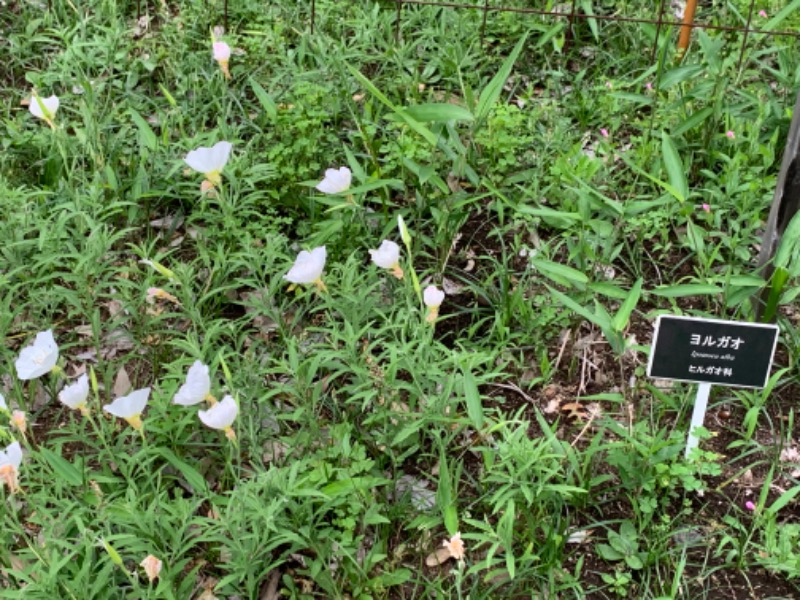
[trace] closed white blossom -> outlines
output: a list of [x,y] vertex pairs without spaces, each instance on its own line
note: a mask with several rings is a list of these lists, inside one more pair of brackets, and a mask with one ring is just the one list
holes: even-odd
[[426,321],[433,324],[438,316],[439,309],[445,297],[445,293],[434,286],[431,285],[426,287],[423,293],[423,300],[428,309],[428,313],[426,317]]
[[10,421],[13,426],[16,427],[23,437],[24,438],[26,437],[27,427],[27,418],[26,413],[20,410],[14,410],[11,414]]
[[48,330],[43,332],[38,333],[33,344],[23,349],[15,363],[18,378],[22,380],[28,380],[37,378],[49,372],[55,367],[59,354],[59,350],[54,338],[52,330]]
[[399,266],[400,250],[399,245],[392,241],[388,240],[383,240],[381,246],[377,249],[370,249],[369,252],[374,263],[381,268],[392,269],[393,274],[397,279],[402,279],[404,275],[402,268]]
[[180,388],[173,398],[173,403],[179,405],[188,406],[197,404],[203,401],[210,393],[210,384],[209,367],[197,359],[193,364],[188,371],[186,381]]
[[315,284],[320,290],[324,290],[325,286],[321,279],[326,260],[327,254],[325,245],[308,251],[301,251],[298,255],[293,265],[287,274],[283,278],[294,284]]
[[0,411],[3,411],[8,412],[8,407],[4,398],[2,394],[0,394]]
[[52,95],[47,98],[42,98],[34,92],[30,98],[29,109],[30,113],[36,117],[45,120],[51,127],[55,127],[54,122],[55,115],[60,105],[59,97]]
[[22,449],[19,443],[15,441],[8,446],[4,451],[0,451],[0,478],[8,487],[11,494],[19,491],[18,480],[19,469],[23,458]]
[[226,79],[230,80],[231,76],[229,70],[229,62],[231,55],[231,48],[227,43],[220,41],[214,41],[212,44],[212,54],[214,59],[219,65],[222,72]]
[[89,382],[87,374],[82,374],[75,382],[61,390],[58,396],[59,402],[74,410],[79,410],[84,416],[88,416],[88,412],[87,401],[89,393]]
[[350,188],[352,179],[352,174],[349,168],[345,167],[337,169],[327,169],[324,178],[316,187],[317,190],[326,194],[336,194],[344,192]]
[[140,564],[148,578],[151,583],[160,576],[159,575],[163,567],[163,562],[153,555],[148,555]]
[[225,141],[217,142],[213,147],[201,147],[188,153],[184,160],[188,166],[194,170],[204,174],[207,180],[213,185],[219,185],[221,182],[221,173],[228,161],[232,150],[232,143]]
[[125,419],[133,428],[140,431],[142,427],[141,414],[149,401],[150,387],[136,390],[125,396],[116,398],[111,404],[103,406],[103,410],[117,417]]
[[232,396],[226,394],[221,401],[215,404],[207,410],[202,410],[198,411],[198,416],[203,423],[210,428],[223,430],[229,439],[234,440],[236,436],[231,426],[238,414],[238,405]]

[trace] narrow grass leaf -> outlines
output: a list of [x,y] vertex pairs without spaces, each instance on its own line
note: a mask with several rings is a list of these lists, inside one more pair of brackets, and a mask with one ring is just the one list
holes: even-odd
[[66,483],[72,486],[78,486],[83,485],[83,477],[81,471],[74,465],[60,455],[45,447],[39,447],[39,453],[45,460],[53,470],[57,477]]
[[689,194],[689,188],[684,166],[673,140],[666,132],[662,131],[662,155],[670,184],[679,194],[678,199],[682,202],[688,198]]

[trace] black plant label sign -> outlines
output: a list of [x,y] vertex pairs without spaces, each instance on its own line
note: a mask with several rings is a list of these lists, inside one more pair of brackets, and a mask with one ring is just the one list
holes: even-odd
[[656,322],[654,337],[648,367],[648,377],[739,387],[764,388],[767,382],[778,337],[777,325],[736,322],[701,318],[660,315]]

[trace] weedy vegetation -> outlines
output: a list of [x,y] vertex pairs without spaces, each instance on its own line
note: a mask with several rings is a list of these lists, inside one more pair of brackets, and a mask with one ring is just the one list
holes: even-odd
[[[647,379],[646,366],[654,319],[661,313],[754,320],[752,297],[766,286],[755,264],[800,80],[797,38],[751,33],[740,64],[741,33],[699,28],[683,61],[675,61],[676,28],[594,19],[567,20],[497,12],[474,10],[404,5],[398,30],[396,2],[315,0],[315,30],[309,30],[311,0],[5,1],[0,12],[0,144],[0,383],[5,406],[0,412],[0,596],[10,599],[211,598],[788,598],[800,595],[800,436],[794,408],[800,396],[797,235],[787,236],[779,251],[768,315],[782,332],[769,385],[764,391],[714,387],[700,446],[688,460],[682,457],[696,386]],[[800,2],[757,1],[753,26],[772,31],[800,28]],[[702,16],[722,25],[744,26],[749,2],[714,0]],[[653,10],[650,2],[577,2],[584,12],[632,17]]]

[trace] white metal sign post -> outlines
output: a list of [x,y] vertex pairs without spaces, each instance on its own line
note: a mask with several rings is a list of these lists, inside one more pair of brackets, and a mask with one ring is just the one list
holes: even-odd
[[712,384],[736,387],[763,388],[767,383],[778,336],[778,326],[771,324],[762,324],[668,315],[662,315],[657,318],[647,373],[649,377],[699,383],[693,410],[685,453],[686,458],[699,442],[695,430],[703,425]]

